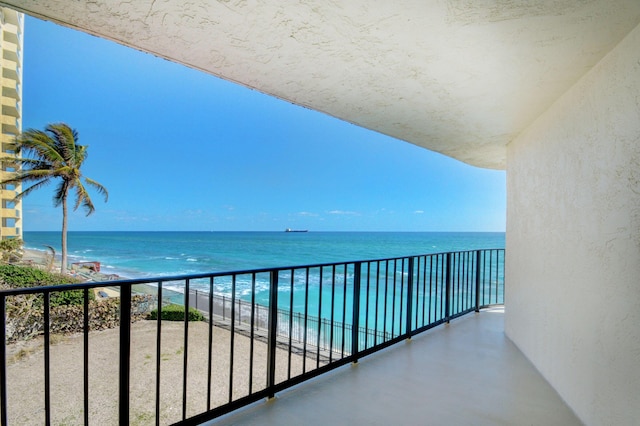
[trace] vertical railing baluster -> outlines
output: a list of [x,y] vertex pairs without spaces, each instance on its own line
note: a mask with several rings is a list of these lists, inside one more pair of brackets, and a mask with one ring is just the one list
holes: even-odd
[[89,345],[89,289],[85,288],[83,291],[83,361],[84,396],[84,422],[85,426],[89,424]]
[[231,299],[230,324],[230,336],[229,359],[229,385],[228,400],[230,404],[233,400],[233,381],[234,359],[235,333],[235,306],[236,284],[236,274],[233,274],[232,277]]
[[352,333],[352,348],[351,353],[353,357],[353,363],[358,363],[359,344],[358,333],[360,321],[359,319],[360,313],[360,303],[361,269],[361,262],[356,262],[354,265],[353,306]]
[[[436,254],[432,259],[432,264],[434,269],[433,274],[433,285],[434,289],[433,300],[432,304],[433,308],[433,318],[432,322],[438,321],[443,317],[442,313],[442,309],[441,301],[443,297],[439,295],[439,292],[443,294],[441,280],[442,282],[441,273],[441,261],[442,255]],[[435,256],[435,264],[433,264],[434,260]]]
[[5,295],[1,295],[0,298],[0,374],[0,422],[1,426],[7,426],[8,422],[8,415],[7,410],[8,406],[7,401],[7,367],[6,332],[6,299]]
[[451,290],[451,268],[452,264],[451,253],[446,254],[445,289],[445,320],[448,324],[450,321],[450,312]]
[[404,296],[405,272],[405,258],[402,258],[401,265],[401,281],[400,290],[399,313],[399,331],[398,335],[402,335],[403,315],[404,309],[403,311],[405,299]]
[[254,350],[255,332],[254,328],[255,322],[255,312],[254,308],[255,304],[256,286],[256,274],[254,273],[252,274],[251,295],[251,304],[250,333],[250,350],[249,373],[249,394],[252,394],[253,376]]
[[208,301],[209,311],[208,343],[208,352],[207,359],[208,357],[207,374],[207,412],[211,409],[212,378],[212,373],[213,355],[212,351],[213,345],[213,311],[214,289],[214,278],[212,275],[209,279],[209,297]]
[[347,287],[347,264],[344,265],[343,288],[343,306],[342,310],[343,312],[342,319],[341,342],[341,358],[344,358],[345,348],[345,339],[346,341],[345,332],[346,321]]
[[306,361],[308,330],[308,309],[309,287],[309,269],[307,266],[305,276],[305,296],[304,319],[304,325],[303,348],[303,357],[302,361],[303,365],[302,372],[305,373],[306,371]]
[[369,310],[370,288],[370,269],[371,263],[367,261],[367,279],[366,283],[365,314],[365,328],[364,345],[364,349],[368,349],[369,321]]
[[322,315],[323,283],[323,272],[324,268],[321,266],[319,269],[319,284],[318,317],[318,326],[316,344],[317,351],[316,354],[316,368],[319,368],[320,362],[321,332],[322,334]]
[[473,307],[472,303],[473,297],[473,293],[471,290],[471,268],[473,267],[473,263],[472,252],[466,252],[466,265],[464,276],[465,274],[465,294],[467,295],[466,299],[466,309]]
[[[431,324],[432,320],[431,312],[432,308],[432,300],[436,300],[435,299],[432,295],[433,289],[432,290],[433,278],[433,255],[429,255],[429,288],[428,311],[428,315],[427,324]],[[435,313],[434,316],[435,318]]]
[[385,336],[385,340],[386,340],[387,332],[387,316],[388,294],[388,286],[389,264],[389,260],[385,260],[385,279],[384,296],[384,300],[383,323],[383,335]]
[[130,403],[129,399],[130,383],[130,349],[131,327],[131,297],[132,289],[131,285],[124,285],[121,287],[120,300],[120,325],[119,348],[120,352],[119,361],[119,424],[129,424]]
[[188,330],[189,320],[190,296],[190,279],[186,278],[185,282],[184,303],[185,310],[184,311],[184,340],[183,363],[183,390],[182,413],[182,420],[186,420],[187,398],[187,390],[188,382],[187,384],[188,360]]
[[272,399],[275,395],[274,389],[275,383],[276,355],[277,321],[278,286],[278,271],[272,270],[270,274],[269,313],[268,349],[267,364],[267,383],[268,397]]
[[336,265],[334,264],[332,268],[332,281],[331,286],[332,284],[331,293],[331,308],[329,339],[329,363],[333,362],[333,347],[334,325],[334,321],[335,299],[335,285]]
[[499,298],[499,275],[500,255],[500,250],[496,250],[496,299],[495,303],[498,304],[500,303]]
[[421,326],[424,326],[428,324],[428,320],[429,319],[425,320],[426,310],[426,304],[429,299],[430,301],[430,292],[428,298],[426,291],[427,275],[427,260],[428,256],[424,256],[423,267],[423,272],[422,285],[423,289],[422,294],[423,292],[422,303],[422,319]]
[[[420,274],[421,270],[420,268],[421,264],[420,261],[420,257],[418,257],[416,275],[416,279],[414,283],[412,280],[412,285],[415,289],[415,322],[414,320],[415,325],[412,328],[412,330],[419,327],[419,314],[420,308],[419,304],[420,298]],[[413,298],[412,299],[412,303],[414,303]],[[412,308],[413,310],[413,305]]]
[[[407,292],[406,327],[406,332],[407,340],[411,338],[412,327],[413,291],[414,258],[410,257],[408,260],[408,269],[407,288]],[[416,322],[417,325],[417,319]]]
[[160,394],[161,384],[160,376],[161,366],[161,335],[162,313],[163,291],[163,281],[158,281],[157,298],[157,310],[156,333],[156,393],[155,404],[156,426],[160,426],[160,402],[161,398]]
[[492,268],[493,264],[493,250],[489,250],[489,268],[488,266],[489,272],[489,299],[488,297],[489,302],[487,303],[491,304],[491,300],[493,284],[492,282],[493,280],[492,274],[493,270]]
[[454,314],[457,314],[463,311],[462,289],[463,265],[464,267],[463,253],[457,253],[453,256],[456,262],[455,273],[456,271],[456,285],[455,290],[457,293],[455,297],[457,301],[456,308]]
[[376,279],[375,310],[375,319],[374,342],[374,346],[378,345],[377,344],[378,336],[378,322],[379,316],[378,318],[379,308],[379,291],[380,285],[379,281],[380,277],[380,261],[376,261]]
[[446,264],[447,266],[446,257],[448,255],[442,254],[440,257],[440,287],[441,285],[440,294],[441,292],[440,301],[440,314],[442,319],[446,319],[445,311],[446,293]]
[[44,376],[45,374],[44,381],[45,417],[45,424],[50,426],[51,422],[50,388],[50,292],[46,291],[43,295],[44,299]]
[[291,273],[290,282],[290,288],[289,311],[289,324],[288,357],[288,369],[287,376],[289,380],[291,378],[292,360],[292,342],[294,310],[294,271],[293,269],[289,272]]
[[[391,323],[391,334],[392,338],[395,337],[395,333],[396,315],[395,316],[396,308],[396,297],[397,275],[397,259],[393,259],[393,276],[392,295],[391,300],[392,304]],[[398,336],[400,333],[398,331]]]
[[480,312],[480,289],[481,259],[481,250],[476,250],[475,255],[475,308],[475,312]]

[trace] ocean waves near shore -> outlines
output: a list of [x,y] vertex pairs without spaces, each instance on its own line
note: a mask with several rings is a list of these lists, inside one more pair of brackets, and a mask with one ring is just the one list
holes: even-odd
[[[278,232],[70,232],[68,236],[69,261],[101,261],[103,272],[133,278],[168,276],[248,269],[350,261],[486,248],[504,248],[505,233],[453,233],[327,232],[292,233]],[[43,250],[45,245],[52,246],[60,253],[60,232],[24,232],[25,248]]]

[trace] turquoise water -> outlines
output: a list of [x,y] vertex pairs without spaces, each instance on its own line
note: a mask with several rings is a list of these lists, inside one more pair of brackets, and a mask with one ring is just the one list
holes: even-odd
[[[505,233],[443,233],[343,232],[319,232],[297,233],[275,232],[69,232],[68,237],[68,246],[70,261],[101,261],[104,272],[131,278],[166,276],[322,263],[353,261],[486,248],[504,248]],[[24,232],[24,239],[26,248],[44,250],[43,245],[50,245],[60,252],[60,232]]]
[[[100,261],[103,273],[114,273],[127,278],[144,278],[329,263],[368,260],[467,250],[505,248],[505,233],[459,233],[319,232],[297,233],[273,232],[71,232],[68,237],[69,261]],[[282,310],[349,323],[352,316],[354,265],[345,266],[303,269],[286,270],[279,274],[278,305]],[[370,277],[371,288],[362,288],[362,298],[369,297],[369,314],[361,313],[361,321],[385,331],[401,324],[403,302],[407,296],[405,284],[408,276],[408,264],[389,262],[379,266],[389,278],[374,284],[378,263],[362,271],[363,283]],[[235,286],[235,298],[250,301],[254,286],[256,304],[269,305],[269,273],[256,274],[254,283],[250,274],[238,275],[234,284],[229,276],[215,278],[214,294],[231,298]],[[59,232],[24,232],[26,248],[44,250],[43,244],[53,246],[59,252]],[[164,283],[165,297],[170,297],[174,303],[184,303],[184,281]],[[209,292],[209,279],[190,281],[190,290]],[[439,290],[433,289],[434,297],[429,309],[437,310],[436,302]],[[492,282],[503,278],[494,276]]]

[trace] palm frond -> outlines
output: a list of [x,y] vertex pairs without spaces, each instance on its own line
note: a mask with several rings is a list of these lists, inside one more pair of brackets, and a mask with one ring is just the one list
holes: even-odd
[[16,154],[25,157],[30,157],[51,163],[59,163],[64,160],[56,148],[55,141],[45,132],[38,130],[31,129],[24,132],[15,139],[16,150]]
[[51,183],[51,179],[50,178],[46,178],[32,185],[26,189],[19,193],[15,196],[13,201],[16,201],[21,199],[28,195],[32,192],[38,189]]
[[101,184],[94,180],[86,177],[84,177],[85,183],[87,184],[96,190],[99,194],[104,196],[104,199],[106,203],[108,200],[108,192],[106,188]]
[[0,185],[13,184],[20,184],[26,182],[37,181],[43,179],[47,179],[54,176],[50,171],[42,170],[23,170],[8,178],[0,182]]
[[90,197],[82,183],[78,182],[75,186],[76,190],[76,202],[73,210],[77,210],[80,205],[84,208],[86,212],[86,216],[90,215],[95,212],[95,207]]
[[55,124],[51,124],[46,127],[45,131],[53,135],[58,152],[60,152],[65,162],[66,163],[71,166],[80,166],[76,162],[76,152],[78,147],[77,144],[78,134],[76,130],[72,129],[65,123],[57,123]]
[[[61,180],[54,191],[53,200],[54,206],[59,207],[67,198],[71,189],[75,188],[76,197],[74,210],[82,206],[89,216],[95,211],[95,207],[82,181],[83,177],[80,168],[88,156],[87,146],[78,144],[78,132],[63,122],[46,125],[44,131],[32,129],[27,130],[14,139],[16,159],[12,158],[11,162],[18,166],[18,171],[11,177],[1,182],[0,184],[18,184],[36,182],[15,197],[20,198],[58,178]],[[84,177],[85,184],[95,189],[107,202],[108,193],[105,187],[96,181]]]
[[53,202],[55,207],[59,207],[62,203],[67,197],[69,190],[70,186],[68,180],[63,179],[59,184],[56,189],[53,198]]

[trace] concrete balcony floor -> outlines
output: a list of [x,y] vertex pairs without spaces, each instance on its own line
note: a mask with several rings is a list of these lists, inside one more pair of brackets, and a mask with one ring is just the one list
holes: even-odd
[[533,366],[504,334],[504,310],[490,309],[454,320],[449,325],[438,327],[404,342],[362,359],[356,364],[348,365],[283,392],[270,401],[258,403],[223,417],[211,423],[217,425],[480,425],[581,425],[580,421]]

